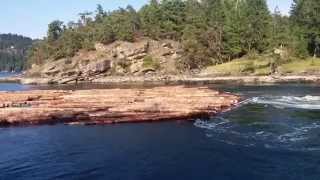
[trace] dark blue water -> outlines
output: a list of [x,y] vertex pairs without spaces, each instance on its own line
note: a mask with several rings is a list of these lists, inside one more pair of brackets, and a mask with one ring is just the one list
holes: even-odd
[[[240,94],[249,99],[242,106],[232,111],[218,116],[209,120],[198,120],[194,122],[174,122],[112,125],[108,126],[66,126],[62,125],[15,128],[0,128],[0,179],[71,179],[150,180],[176,179],[187,180],[205,180],[209,179],[228,180],[256,180],[284,179],[295,180],[320,180],[320,109],[320,86],[304,85],[282,85],[280,86],[219,86],[218,88]],[[1,90],[6,89],[0,84]]]
[[28,86],[24,86],[20,84],[14,83],[0,83],[0,91],[9,91],[24,90],[28,90],[29,88]]

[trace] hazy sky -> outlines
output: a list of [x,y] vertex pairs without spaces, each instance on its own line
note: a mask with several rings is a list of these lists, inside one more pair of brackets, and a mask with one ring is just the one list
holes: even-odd
[[[67,22],[71,20],[76,20],[79,12],[90,11],[95,10],[97,4],[101,4],[104,8],[108,10],[112,10],[120,7],[124,7],[128,4],[132,5],[136,8],[140,8],[143,4],[147,4],[148,0],[1,0],[0,23],[0,33],[15,33],[20,34],[34,38],[39,38],[45,36],[47,28],[48,23],[54,20],[58,19]],[[291,4],[292,0],[267,0],[272,12],[277,5],[284,14],[288,14]]]

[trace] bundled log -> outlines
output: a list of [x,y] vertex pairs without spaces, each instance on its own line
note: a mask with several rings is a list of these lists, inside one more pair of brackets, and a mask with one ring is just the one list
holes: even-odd
[[239,102],[239,97],[231,94],[223,93],[203,87],[194,87],[190,88],[181,86],[170,86],[168,87],[159,87],[148,89],[117,89],[62,91],[54,90],[40,90],[16,92],[0,92],[0,126],[29,125],[64,123],[71,124],[104,124],[134,122],[139,122],[169,120],[191,120],[195,118],[208,117],[227,110]]

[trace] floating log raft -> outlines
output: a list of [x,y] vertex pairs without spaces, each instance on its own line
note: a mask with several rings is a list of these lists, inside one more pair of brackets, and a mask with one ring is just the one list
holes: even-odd
[[204,87],[196,87],[170,86],[168,87],[159,87],[147,89],[117,89],[62,91],[60,90],[40,90],[16,92],[0,92],[0,126],[34,125],[63,123],[70,124],[107,124],[118,123],[139,122],[169,120],[190,120],[196,118],[212,116],[220,112],[225,111],[234,106],[239,102],[239,97],[228,93],[223,93]]

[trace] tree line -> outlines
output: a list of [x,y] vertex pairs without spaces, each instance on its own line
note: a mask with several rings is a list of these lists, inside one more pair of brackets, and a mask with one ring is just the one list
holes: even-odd
[[29,38],[23,36],[12,34],[0,34],[0,71],[20,71],[24,69],[27,58],[27,53],[28,49],[32,46],[33,40]]
[[266,0],[161,0],[152,0],[138,11],[131,6],[108,12],[99,4],[94,12],[79,13],[79,21],[65,23],[57,20],[49,24],[47,37],[35,43],[29,54],[29,64],[40,64],[57,59],[74,56],[79,49],[94,50],[94,43],[99,42],[107,45],[117,40],[128,41],[135,41],[142,37],[149,37],[156,40],[169,39],[179,41],[184,51],[183,57],[179,62],[183,68],[190,69],[202,68],[209,65],[222,63],[251,54],[263,54],[272,53],[275,48],[283,47],[290,52],[290,56],[302,58],[320,55],[320,0],[294,0],[291,9],[290,15],[282,15],[277,7],[273,13],[269,11]]

